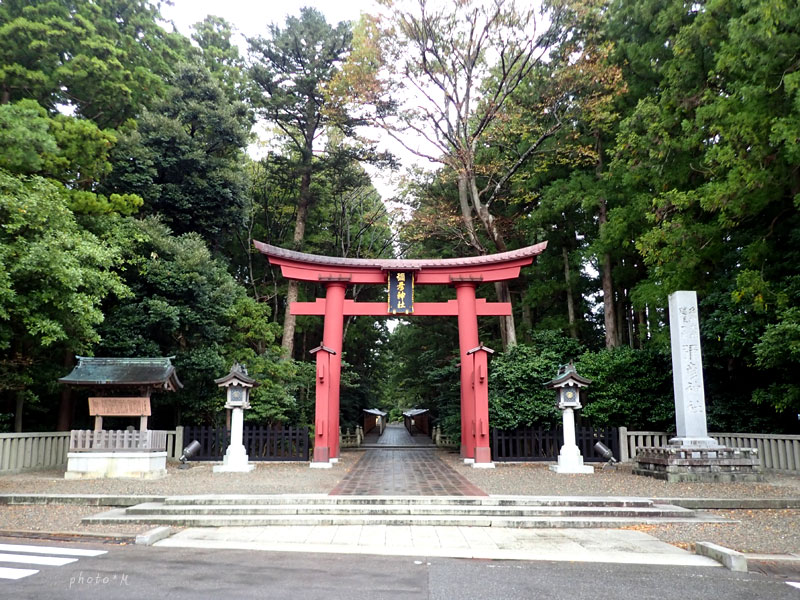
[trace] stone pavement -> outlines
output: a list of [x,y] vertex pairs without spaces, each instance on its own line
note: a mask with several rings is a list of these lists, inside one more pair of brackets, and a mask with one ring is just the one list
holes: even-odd
[[291,526],[188,528],[154,544],[158,546],[216,549],[237,549],[284,552],[302,552],[486,559],[567,561],[719,567],[719,563],[707,557],[699,556],[658,540],[642,532],[629,530],[583,529],[557,529],[529,530],[469,527],[360,525],[341,526]]
[[365,443],[370,445],[385,446],[435,446],[429,436],[419,433],[412,436],[402,424],[390,424],[386,426],[383,434],[378,437],[377,428],[365,436]]
[[[440,459],[435,449],[422,449],[431,443],[430,437],[420,434],[412,437],[402,425],[392,424],[387,426],[382,436],[369,438],[378,448],[368,449],[355,465],[331,491],[330,495],[367,495],[442,496],[486,496],[487,494],[452,469]],[[416,445],[420,449],[406,449]]]
[[486,496],[487,494],[452,469],[439,458],[434,450],[375,449],[366,451],[364,455],[344,478],[331,490],[330,495],[367,495],[371,496],[384,495],[425,496]]

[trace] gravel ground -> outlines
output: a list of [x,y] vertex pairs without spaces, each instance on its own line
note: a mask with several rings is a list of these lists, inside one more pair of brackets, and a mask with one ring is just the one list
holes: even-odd
[[[196,464],[184,471],[171,464],[166,478],[153,481],[127,480],[64,480],[63,471],[48,471],[0,476],[0,493],[185,495],[190,494],[270,494],[327,493],[343,478],[361,456],[361,452],[344,452],[339,464],[332,469],[310,469],[306,463],[257,463],[255,471],[247,474],[213,474],[209,464]],[[442,459],[466,478],[489,494],[673,497],[744,498],[800,498],[800,477],[794,475],[766,474],[766,482],[722,484],[670,483],[632,475],[629,464],[616,469],[596,470],[595,475],[562,475],[550,472],[546,463],[498,464],[495,470],[472,469],[453,453],[441,453]],[[632,527],[689,550],[695,541],[709,541],[744,552],[800,554],[800,510],[716,510],[709,512],[740,522],[721,524],[690,524],[644,525]],[[0,530],[43,531],[81,531],[99,533],[137,534],[150,529],[148,525],[81,525],[80,518],[103,511],[102,507],[49,505],[45,506],[0,506]]]
[[711,510],[706,512],[740,522],[737,523],[714,524],[710,523],[685,524],[643,525],[630,528],[647,533],[661,540],[685,549],[694,550],[694,542],[700,541],[711,542],[745,553],[783,554],[796,554],[800,557],[800,510],[765,510]]
[[680,497],[733,498],[800,498],[800,477],[796,475],[765,474],[766,481],[761,483],[672,483],[632,474],[632,464],[621,465],[617,468],[601,469],[599,463],[595,468],[595,473],[590,475],[568,475],[555,473],[549,470],[549,464],[540,462],[520,463],[496,463],[496,469],[475,469],[468,465],[455,453],[447,453],[440,456],[454,469],[487,493],[496,495],[511,494],[546,496],[550,495],[613,496],[630,496],[654,498]]
[[[750,499],[755,498],[800,498],[800,476],[774,473],[765,473],[765,481],[760,483],[671,483],[632,474],[630,464],[601,470],[598,464],[593,475],[565,475],[551,472],[547,463],[496,463],[496,469],[475,469],[465,464],[456,453],[447,453],[441,457],[466,478],[489,494],[514,494],[548,496],[576,495],[581,496],[629,496],[653,498],[685,497]],[[707,512],[740,522],[720,524],[682,524],[644,525],[632,527],[672,544],[692,550],[695,541],[713,542],[743,552],[800,554],[800,510],[715,510]]]
[[135,535],[153,529],[152,525],[125,524],[121,525],[87,525],[80,522],[82,518],[107,510],[107,508],[94,506],[62,505],[54,505],[28,505],[0,506],[0,530],[10,531],[39,532],[115,534]]
[[343,453],[340,463],[331,469],[310,469],[307,463],[267,462],[255,463],[256,467],[251,473],[213,473],[211,463],[195,463],[188,469],[180,469],[177,465],[169,464],[167,477],[155,480],[109,479],[64,480],[64,469],[56,471],[42,471],[0,476],[0,494],[19,493],[63,494],[138,494],[161,495],[220,494],[273,494],[328,493],[341,479],[362,453]]

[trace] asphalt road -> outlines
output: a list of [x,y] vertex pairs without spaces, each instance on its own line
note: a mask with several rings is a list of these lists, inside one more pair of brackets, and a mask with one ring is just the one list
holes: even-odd
[[[38,571],[19,579],[0,579],[0,598],[48,600],[65,598],[140,599],[162,598],[196,600],[204,598],[361,600],[402,599],[468,600],[473,599],[529,600],[534,598],[561,599],[641,600],[679,597],[683,600],[717,598],[732,599],[800,600],[800,590],[786,581],[800,581],[800,573],[788,580],[780,574],[734,573],[722,568],[696,568],[586,563],[493,561],[432,558],[427,560],[418,558],[183,549],[27,540],[0,538],[0,568],[21,568]],[[101,556],[81,556],[65,565],[24,565],[25,556],[34,556],[29,546],[40,546],[40,556],[78,549],[106,550]],[[11,554],[24,557],[3,562]]]

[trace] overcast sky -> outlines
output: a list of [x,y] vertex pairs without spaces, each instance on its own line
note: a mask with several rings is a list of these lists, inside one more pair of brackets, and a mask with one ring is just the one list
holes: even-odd
[[209,14],[221,17],[232,23],[245,36],[265,35],[269,24],[274,23],[283,25],[288,15],[298,16],[301,7],[309,6],[320,10],[329,22],[334,25],[343,20],[357,20],[362,12],[368,12],[376,6],[374,0],[194,0],[173,0],[173,6],[162,6],[162,14],[166,20],[174,22],[178,30],[185,35],[190,35],[190,26],[202,20]]

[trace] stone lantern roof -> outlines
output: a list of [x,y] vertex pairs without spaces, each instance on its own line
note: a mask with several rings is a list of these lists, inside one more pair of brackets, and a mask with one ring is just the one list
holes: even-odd
[[588,386],[592,381],[577,374],[575,366],[571,360],[570,362],[559,367],[558,375],[553,379],[544,384],[545,387],[554,389],[564,387],[568,385],[574,385],[580,388]]
[[213,381],[220,387],[229,387],[233,385],[237,385],[248,388],[253,387],[258,387],[260,384],[254,379],[248,376],[246,366],[235,362],[226,376]]

